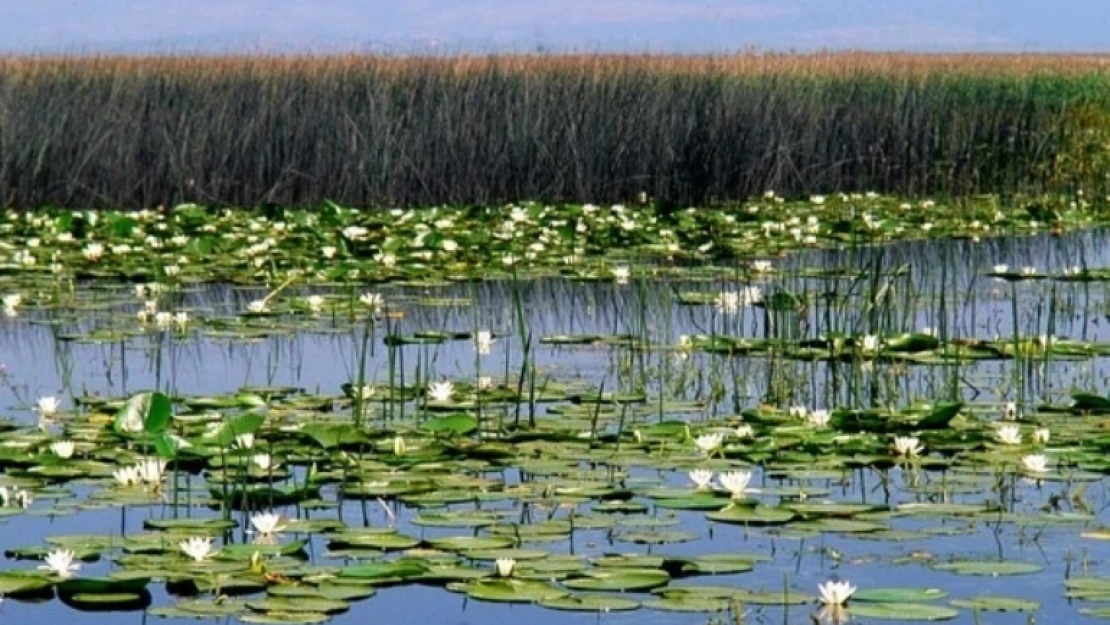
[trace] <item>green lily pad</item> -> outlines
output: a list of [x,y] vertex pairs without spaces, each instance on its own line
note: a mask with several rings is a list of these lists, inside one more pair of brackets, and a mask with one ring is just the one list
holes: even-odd
[[814,597],[792,589],[786,591],[780,590],[756,591],[737,588],[732,596],[743,604],[764,605],[793,605],[814,602]]
[[1043,566],[1032,562],[1012,561],[963,560],[944,562],[934,562],[931,566],[934,570],[945,571],[961,575],[982,576],[998,576],[1021,575],[1036,573],[1042,570]]
[[420,540],[412,537],[394,533],[383,533],[379,534],[334,534],[328,536],[328,549],[372,548],[386,551],[410,549],[420,544]]
[[859,589],[850,597],[853,605],[858,602],[879,603],[911,603],[937,600],[945,597],[949,594],[944,590],[932,588],[869,588],[865,589]]
[[146,529],[187,532],[185,531],[205,532],[211,534],[215,534],[234,529],[237,525],[236,521],[213,518],[178,518],[176,519],[146,519],[143,524]]
[[17,571],[6,571],[0,574],[0,595],[7,596],[17,596],[21,594],[31,594],[51,588],[53,583],[48,577],[40,575],[32,575],[31,572],[24,573]]
[[715,574],[730,574],[747,572],[754,569],[758,560],[757,558],[740,554],[707,554],[692,558],[683,568],[684,573]]
[[732,505],[719,511],[706,514],[706,518],[710,520],[723,523],[756,526],[784,525],[797,518],[797,514],[791,510],[784,508],[759,505],[754,506]]
[[567,595],[565,591],[545,582],[528,580],[506,579],[497,578],[476,580],[467,584],[465,591],[468,597],[478,600],[494,602],[513,603],[536,603],[540,601],[554,599]]
[[262,625],[315,625],[329,621],[331,616],[323,613],[301,612],[267,612],[265,613],[249,613],[238,615],[238,621]]
[[266,591],[270,596],[288,598],[304,598],[323,599],[339,601],[354,601],[369,598],[375,595],[377,591],[370,586],[322,584],[318,586],[292,585],[278,585],[268,587]]
[[348,611],[351,605],[345,601],[318,597],[298,597],[276,596],[272,595],[266,598],[248,601],[246,605],[250,609],[260,612],[299,613],[303,612],[325,614],[334,614]]
[[615,568],[611,569],[600,569],[584,571],[584,576],[563,580],[562,585],[573,590],[608,591],[639,591],[648,590],[666,585],[670,581],[670,577],[666,572],[653,569],[636,569]]
[[551,609],[569,611],[610,612],[634,610],[640,607],[640,602],[624,597],[598,594],[582,594],[543,599],[538,602],[540,606]]
[[913,621],[944,621],[956,618],[960,614],[957,610],[942,606],[904,602],[888,603],[868,603],[864,602],[858,603],[853,602],[847,611],[851,616],[859,618],[872,618],[886,620]]
[[434,548],[451,551],[487,550],[504,549],[513,546],[513,540],[509,538],[481,537],[449,537],[431,539],[427,542]]
[[182,600],[171,606],[167,606],[152,608],[147,611],[148,615],[166,618],[216,618],[232,616],[246,611],[246,604],[240,601],[190,600]]
[[419,577],[425,574],[428,570],[428,566],[409,561],[396,561],[358,565],[344,568],[339,573],[339,578],[351,578],[360,580],[373,581],[377,580],[384,581],[396,579],[403,579]]
[[59,596],[63,603],[78,610],[97,611],[117,611],[145,609],[151,603],[151,597],[146,591],[137,593],[122,592],[114,593],[80,593],[63,595]]
[[80,577],[64,580],[58,583],[57,588],[60,595],[77,594],[91,595],[96,594],[128,594],[135,595],[140,593],[146,588],[150,581],[150,577],[134,577],[127,579],[122,579],[103,577]]
[[1006,612],[1017,611],[1031,612],[1040,609],[1041,604],[1036,601],[1014,597],[1000,596],[987,596],[983,595],[965,599],[953,599],[949,603],[955,607],[976,610]]

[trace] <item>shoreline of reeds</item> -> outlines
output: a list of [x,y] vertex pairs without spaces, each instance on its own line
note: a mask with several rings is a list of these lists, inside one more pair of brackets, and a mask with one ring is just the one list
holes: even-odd
[[326,199],[357,206],[495,203],[524,199],[559,201],[627,201],[643,192],[668,204],[701,205],[741,200],[771,189],[788,196],[835,191],[874,191],[913,196],[1056,191],[1104,193],[1108,168],[1094,153],[1110,139],[1110,55],[821,53],[708,56],[619,55],[403,57],[346,55],[319,56],[0,57],[0,206],[147,207],[172,203],[317,205]]

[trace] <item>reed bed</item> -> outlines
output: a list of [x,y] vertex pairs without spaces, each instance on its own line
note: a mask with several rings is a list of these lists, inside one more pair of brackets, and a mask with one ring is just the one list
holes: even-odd
[[871,190],[912,196],[1083,190],[1102,194],[1109,170],[1096,155],[1110,142],[1109,57],[1093,55],[914,55],[849,53],[839,54],[696,57],[589,55],[578,56],[422,57],[340,56],[49,57],[0,59],[0,206],[146,207],[170,203],[316,205],[326,199],[357,206],[493,203],[525,198],[556,201],[627,201],[644,192],[665,203],[704,205],[746,198],[772,188],[782,195]]

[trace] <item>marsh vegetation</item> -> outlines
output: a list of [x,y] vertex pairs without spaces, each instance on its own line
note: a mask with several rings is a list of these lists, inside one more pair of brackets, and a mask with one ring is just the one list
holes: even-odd
[[980,196],[958,201],[910,200],[874,194],[839,194],[789,201],[772,194],[711,210],[531,203],[492,208],[353,210],[331,203],[319,209],[225,210],[185,204],[166,211],[9,211],[0,221],[0,356],[3,360],[0,435],[4,618],[37,619],[61,603],[87,612],[141,610],[150,617],[302,623],[361,619],[525,618],[531,622],[621,622],[644,615],[681,623],[942,620],[964,623],[1105,615],[1106,461],[1107,285],[1106,203],[1090,195]]

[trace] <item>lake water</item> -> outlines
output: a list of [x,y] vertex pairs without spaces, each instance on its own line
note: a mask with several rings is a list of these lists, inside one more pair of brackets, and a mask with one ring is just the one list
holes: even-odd
[[[808,339],[829,328],[866,333],[871,318],[864,302],[870,285],[838,280],[844,309],[810,308],[803,314],[767,317],[756,307],[725,315],[712,306],[682,305],[676,294],[740,289],[726,279],[698,280],[674,276],[624,285],[549,278],[522,283],[519,294],[526,326],[536,338],[558,335],[631,335],[669,349],[631,350],[619,345],[535,346],[536,383],[583,390],[629,391],[642,387],[651,398],[706,401],[705,411],[664,416],[698,423],[765,402],[819,408],[935,402],[951,394],[948,368],[877,363],[866,371],[832,372],[829,363],[718,355],[673,349],[681,335],[781,336],[787,326]],[[1106,543],[1080,537],[1081,530],[1106,524],[1106,479],[1089,482],[1082,496],[1095,518],[1083,524],[1051,525],[938,515],[891,517],[891,529],[927,533],[906,541],[877,540],[864,533],[807,533],[706,522],[704,512],[655,509],[643,515],[615,516],[617,529],[639,527],[644,518],[670,519],[665,529],[693,533],[694,540],[653,546],[619,541],[622,531],[577,530],[570,539],[524,546],[594,558],[607,553],[659,553],[680,556],[740,552],[769,558],[745,574],[695,576],[671,581],[670,586],[709,585],[780,591],[785,583],[811,595],[828,579],[847,579],[860,588],[923,587],[943,589],[951,600],[993,594],[1040,601],[1037,623],[1077,622],[1079,609],[1101,604],[1072,602],[1063,596],[1067,576],[1106,575]],[[199,323],[183,338],[171,332],[155,332],[123,342],[88,343],[60,337],[132,326],[141,301],[104,284],[81,284],[79,293],[91,304],[76,316],[33,306],[0,321],[0,363],[6,368],[0,391],[0,413],[30,428],[37,418],[30,408],[38,397],[56,394],[70,410],[76,395],[120,396],[155,389],[178,395],[218,396],[244,387],[288,385],[331,396],[358,377],[363,324],[325,316],[273,337],[247,341],[209,336],[210,322]],[[882,272],[907,265],[910,275],[897,281],[882,328],[909,331],[945,326],[949,338],[1012,337],[1016,310],[1020,333],[1030,337],[1047,332],[1092,344],[1106,340],[1107,289],[1104,282],[1000,281],[983,275],[999,262],[1056,274],[1073,265],[1110,266],[1106,234],[1097,231],[1056,238],[910,243],[883,248]],[[477,356],[470,340],[404,347],[404,378],[474,382],[476,362],[496,381],[515,386],[523,358],[511,284],[492,282],[412,288],[373,286],[402,317],[390,321],[395,332],[492,330],[497,336],[489,353]],[[485,603],[431,585],[389,587],[332,619],[336,623],[487,623],[505,619],[533,623],[702,623],[728,615],[640,610],[621,613],[570,613],[533,606]],[[1044,403],[1067,403],[1070,390],[1107,394],[1107,358],[1029,363],[1023,390],[1013,387],[1013,361],[997,360],[961,365],[958,374],[960,399],[984,406],[1021,399],[1023,414]],[[71,534],[126,535],[142,531],[143,519],[173,516],[169,505],[74,509],[93,489],[89,484],[72,483],[70,500],[38,499],[28,513],[2,518],[0,547],[41,546],[45,537]],[[841,477],[812,483],[834,501],[890,505],[929,500],[927,485],[943,481],[943,472],[894,468],[882,478],[873,469],[846,469]],[[806,267],[865,268],[878,257],[874,250],[809,254],[777,262],[775,275],[755,286],[812,294],[832,288],[834,281],[799,277]],[[201,320],[230,319],[266,289],[206,285],[184,289],[176,306]],[[142,612],[78,613],[56,600],[43,604],[9,599],[3,603],[0,620],[14,624],[73,618],[89,623],[154,622]],[[1031,562],[1043,567],[1038,573],[1010,576],[963,576],[932,568],[930,556]],[[1032,520],[1067,484],[1015,479],[1005,507]],[[312,518],[341,518],[349,525],[391,523],[381,505],[345,499],[339,509],[312,511]],[[819,605],[745,607],[747,623],[808,623]],[[632,466],[626,479],[630,482],[687,488],[686,472]],[[390,367],[379,320],[365,368],[367,378],[387,386]],[[410,523],[420,510],[397,506],[397,530],[419,538],[467,535],[469,530],[419,527]],[[952,623],[1025,623],[1027,614],[960,611]],[[983,474],[980,489],[956,492],[946,503],[994,501],[991,476]],[[330,557],[323,540],[316,536],[307,551],[310,563],[340,566],[345,560]],[[109,557],[83,566],[82,574],[105,574],[115,569]],[[161,583],[152,583],[153,606],[172,604]],[[529,504],[508,500],[482,506],[523,512]],[[787,483],[756,472],[752,485],[757,488]],[[523,477],[511,466],[497,473],[510,486]],[[33,568],[38,562],[8,559],[3,568]],[[339,503],[334,486],[326,486],[323,499]],[[862,388],[839,380],[842,376],[868,380]],[[206,508],[193,508],[188,515],[218,515]],[[540,419],[559,419],[540,404]],[[329,289],[293,287],[301,295]],[[290,517],[307,514],[291,506],[283,511]],[[637,418],[647,425],[658,418],[644,413]],[[236,530],[231,540],[248,539]]]

